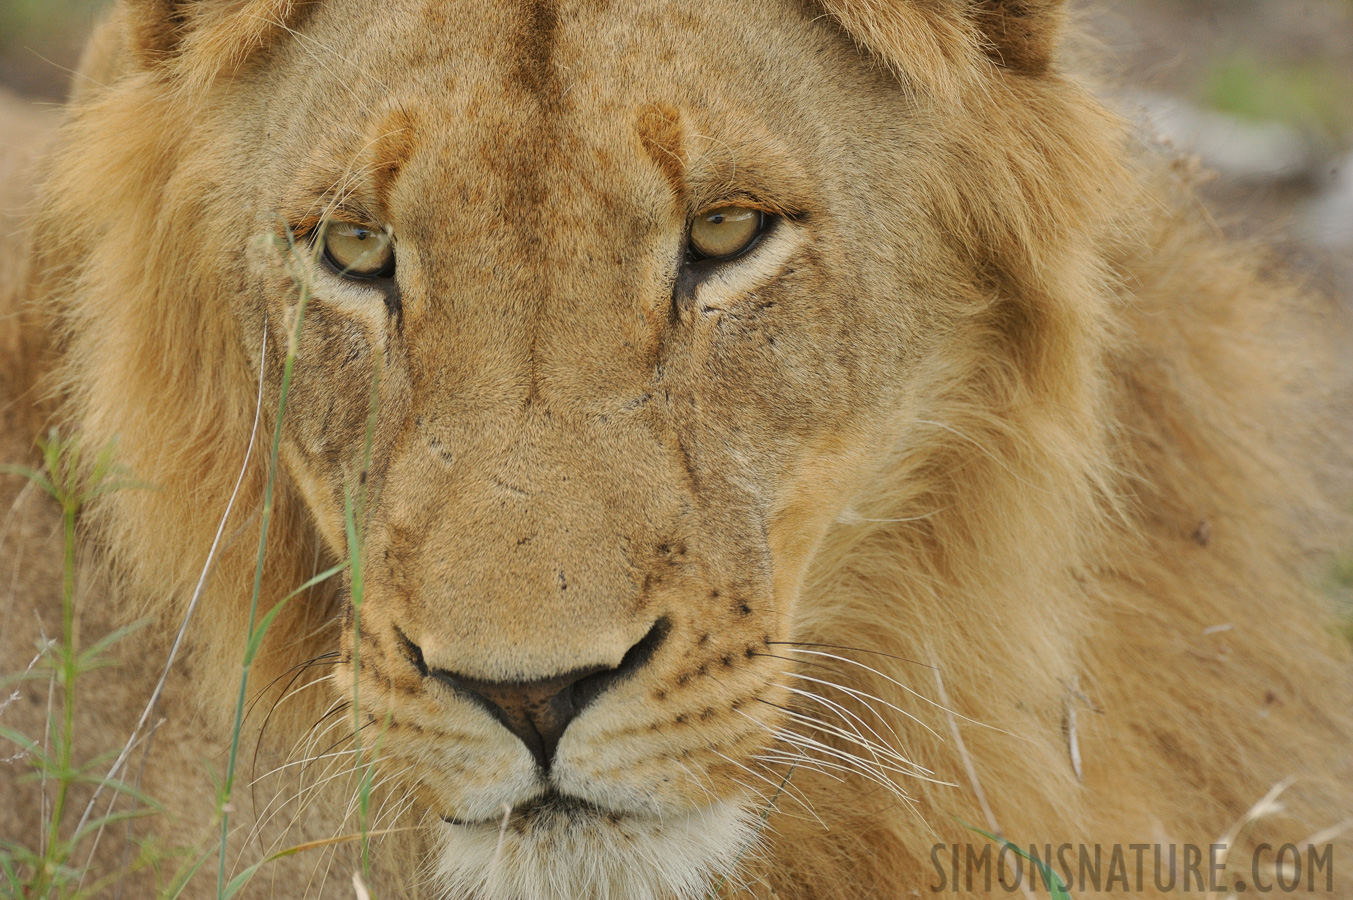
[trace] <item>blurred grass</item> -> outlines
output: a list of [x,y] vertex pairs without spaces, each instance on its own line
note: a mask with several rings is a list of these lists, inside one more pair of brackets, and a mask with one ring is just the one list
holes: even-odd
[[1331,571],[1331,591],[1341,613],[1343,633],[1353,643],[1353,555],[1347,555],[1336,560]]
[[1295,128],[1312,138],[1339,150],[1347,149],[1348,136],[1353,133],[1353,89],[1338,69],[1325,60],[1313,59],[1295,64],[1264,63],[1248,52],[1233,52],[1214,61],[1202,89],[1201,101],[1217,110],[1254,121],[1277,121]]
[[0,0],[0,85],[21,93],[54,100],[64,98],[70,70],[75,66],[85,39],[104,10],[111,5],[110,0]]

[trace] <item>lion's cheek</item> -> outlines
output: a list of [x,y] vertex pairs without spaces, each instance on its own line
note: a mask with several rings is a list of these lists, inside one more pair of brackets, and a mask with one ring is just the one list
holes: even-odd
[[281,460],[291,479],[298,489],[316,527],[330,552],[346,555],[342,511],[326,477],[311,466],[312,459],[291,442],[283,442],[280,448]]
[[775,510],[768,528],[768,543],[773,562],[776,607],[786,611],[793,603],[808,567],[828,529],[850,503],[872,470],[868,448],[873,442],[852,430],[824,436],[805,449],[793,471],[775,493]]
[[272,405],[281,408],[283,438],[281,448],[283,467],[299,489],[307,507],[329,549],[342,559],[348,552],[345,530],[345,495],[357,496],[367,478],[379,477],[381,461],[387,454],[409,402],[403,350],[374,323],[315,297],[309,301],[300,339],[296,344],[286,405],[281,406],[281,389],[289,347],[287,336],[275,328],[268,334],[269,380],[265,393],[273,395]]

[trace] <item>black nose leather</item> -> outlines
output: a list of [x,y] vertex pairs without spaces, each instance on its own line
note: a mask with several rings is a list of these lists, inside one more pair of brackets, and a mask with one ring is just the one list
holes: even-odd
[[[523,742],[542,769],[548,771],[559,742],[568,726],[585,707],[618,681],[634,673],[649,661],[671,628],[667,619],[659,619],[642,639],[630,648],[617,667],[596,666],[580,668],[556,676],[530,681],[486,681],[472,678],[444,669],[418,667],[428,674],[475,700]],[[421,651],[410,643],[409,648],[417,654],[416,665],[422,661]]]

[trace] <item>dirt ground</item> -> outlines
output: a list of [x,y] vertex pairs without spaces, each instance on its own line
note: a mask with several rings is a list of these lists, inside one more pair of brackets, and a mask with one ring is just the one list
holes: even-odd
[[[1316,284],[1353,306],[1353,0],[1072,0],[1072,9],[1097,40],[1093,53],[1125,108],[1219,174],[1207,189],[1224,227],[1241,234],[1258,234],[1282,247],[1297,268],[1310,275]],[[83,41],[109,0],[0,0],[0,87],[35,102],[59,102]]]

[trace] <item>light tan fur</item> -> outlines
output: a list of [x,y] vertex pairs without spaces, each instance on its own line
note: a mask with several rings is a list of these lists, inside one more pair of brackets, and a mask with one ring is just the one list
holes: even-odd
[[[340,705],[358,686],[365,745],[380,757],[374,815],[373,881],[381,897],[691,900],[707,893],[791,900],[911,897],[937,883],[931,845],[982,842],[965,821],[1027,844],[1212,843],[1287,777],[1286,812],[1254,824],[1246,839],[1299,842],[1353,814],[1353,669],[1327,602],[1311,587],[1332,523],[1320,384],[1332,384],[1339,326],[1250,247],[1227,246],[1196,207],[1187,175],[1146,147],[1075,77],[1060,51],[1061,3],[940,0],[542,2],[124,0],[86,54],[85,79],[45,160],[28,269],[3,270],[25,315],[0,320],[14,355],[4,373],[7,454],[21,454],[37,426],[30,387],[40,374],[60,420],[156,489],[106,494],[84,520],[99,549],[82,594],[85,634],[146,613],[159,624],[127,647],[132,664],[89,692],[82,720],[88,750],[118,748],[135,722],[198,580],[246,455],[262,383],[259,436],[162,711],[143,786],[168,808],[137,829],[194,841],[214,827],[208,767],[221,770],[244,647],[271,441],[288,347],[295,349],[260,609],[349,554],[348,499],[363,537],[360,621],[350,572],[288,602],[251,679],[261,698],[245,725],[244,780],[232,804],[231,872],[280,847],[354,832],[351,711]],[[564,732],[548,783],[587,805],[530,811],[547,783],[516,736],[428,671],[494,681],[542,679],[585,666],[615,666],[659,622],[668,630],[650,661],[605,692]],[[34,602],[50,632],[58,615],[38,502],[14,500],[27,525],[3,550],[21,574],[4,629],[6,667],[22,666]],[[309,236],[331,215],[389,227],[397,246],[397,295],[345,280],[316,262]],[[728,202],[762,208],[777,221],[752,252],[692,284],[681,266],[689,217]],[[261,897],[350,896],[354,846],[342,843],[269,865],[248,890]],[[22,834],[37,821],[36,787],[0,778],[0,834]],[[46,715],[37,690],[11,713],[32,732]],[[96,867],[121,866],[121,843],[107,838]],[[189,895],[215,896],[214,878],[201,877]]]

